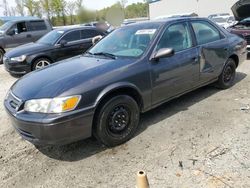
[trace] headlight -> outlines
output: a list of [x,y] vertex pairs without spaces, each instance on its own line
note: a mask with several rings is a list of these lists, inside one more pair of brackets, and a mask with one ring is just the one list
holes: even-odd
[[26,55],[21,55],[23,56],[15,57],[10,58],[11,61],[23,62],[26,58]]
[[24,110],[29,112],[48,113],[60,113],[69,111],[74,110],[77,106],[81,98],[80,94],[75,96],[64,97],[49,99],[36,99],[27,101],[24,106]]

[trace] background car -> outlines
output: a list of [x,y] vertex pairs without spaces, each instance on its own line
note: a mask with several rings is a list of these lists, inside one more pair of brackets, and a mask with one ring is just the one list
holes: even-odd
[[236,21],[238,21],[239,22],[227,29],[232,33],[237,34],[242,36],[246,39],[248,46],[247,45],[248,51],[249,53],[250,51],[250,1],[248,0],[242,0],[235,3],[232,8],[232,11],[234,15]]
[[55,62],[78,55],[83,53],[92,46],[92,38],[99,35],[103,36],[107,33],[94,27],[77,27],[75,28],[71,28],[57,29],[52,31],[44,36],[36,42],[27,44],[16,48],[11,50],[4,55],[4,63],[6,70],[13,74],[25,74],[31,71],[43,68]]
[[132,24],[119,28],[105,37],[83,55],[58,63],[37,71],[21,78],[13,85],[4,101],[5,107],[18,133],[25,139],[36,144],[65,144],[84,139],[94,135],[99,141],[108,146],[115,146],[123,143],[130,139],[137,131],[140,117],[140,113],[150,110],[170,100],[200,87],[213,83],[219,88],[226,89],[233,85],[236,73],[236,69],[246,58],[246,41],[242,38],[227,31],[207,19],[190,17],[161,20]]
[[21,19],[16,19],[7,22],[0,27],[0,65],[3,61],[3,56],[6,51],[7,48],[12,48],[28,43],[37,41],[40,38],[44,35],[52,30],[52,26],[48,20],[32,18],[28,18],[20,20]]

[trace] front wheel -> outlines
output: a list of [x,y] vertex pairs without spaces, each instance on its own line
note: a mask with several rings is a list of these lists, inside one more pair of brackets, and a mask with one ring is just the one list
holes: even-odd
[[234,60],[230,58],[226,63],[221,74],[220,75],[218,80],[217,83],[218,88],[223,89],[227,89],[231,87],[234,83],[236,72],[236,64]]
[[33,65],[32,70],[38,70],[50,65],[51,63],[52,62],[48,59],[46,58],[41,58],[37,60],[36,60]]
[[125,95],[120,95],[112,98],[103,104],[100,108],[97,113],[94,128],[94,134],[97,139],[104,144],[109,147],[113,147],[114,146],[119,145],[127,141],[133,136],[137,129],[139,124],[140,111],[137,103],[132,97]]

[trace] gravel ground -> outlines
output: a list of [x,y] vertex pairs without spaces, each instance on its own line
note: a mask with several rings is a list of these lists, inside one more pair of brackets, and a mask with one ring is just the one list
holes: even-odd
[[145,170],[148,174],[149,182],[152,188],[201,188],[205,187],[212,188],[222,188],[226,187],[245,188],[250,188],[250,85],[250,65],[250,61],[247,61],[238,68],[236,84],[230,89],[221,91],[209,86],[200,89],[159,107],[142,115],[140,129],[135,137],[124,145],[110,149],[100,145],[93,139],[89,139],[65,146],[57,147],[50,146],[37,148],[28,142],[22,140],[12,127],[2,105],[5,94],[16,78],[11,77],[4,69],[0,64],[0,161],[0,187],[44,187],[55,188],[62,187],[111,188],[115,187],[126,188],[135,187],[135,175],[138,170]]

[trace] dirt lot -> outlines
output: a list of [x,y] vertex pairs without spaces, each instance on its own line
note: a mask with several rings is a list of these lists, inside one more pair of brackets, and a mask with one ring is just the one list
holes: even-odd
[[135,187],[135,175],[137,171],[142,169],[146,171],[152,188],[200,188],[204,187],[213,188],[233,187],[238,188],[250,188],[250,182],[250,76],[250,61],[246,61],[238,70],[236,85],[229,90],[221,91],[209,86],[193,92],[147,113],[142,116],[140,132],[132,140],[121,146],[112,149],[108,149],[98,144],[93,138],[66,146],[56,147],[51,146],[36,148],[31,144],[21,139],[11,126],[2,104],[6,91],[16,79],[10,76],[0,64],[0,156],[0,187],[56,187],[117,188],[131,188]]

